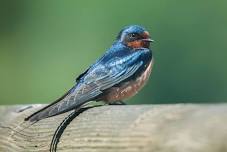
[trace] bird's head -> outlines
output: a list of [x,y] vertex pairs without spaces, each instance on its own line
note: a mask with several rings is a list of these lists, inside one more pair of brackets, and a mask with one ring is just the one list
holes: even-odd
[[153,42],[152,38],[151,40],[150,37],[149,32],[145,30],[146,29],[142,27],[137,25],[132,25],[124,28],[120,31],[116,39],[122,43],[127,46],[135,49],[138,48],[149,48],[151,42]]

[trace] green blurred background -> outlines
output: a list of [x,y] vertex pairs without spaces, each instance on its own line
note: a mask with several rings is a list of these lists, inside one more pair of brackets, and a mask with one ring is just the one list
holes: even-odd
[[152,76],[149,82],[143,90],[135,97],[127,100],[134,104],[143,103],[167,103],[190,102],[227,102],[227,72],[226,68],[227,62],[227,1],[223,0],[216,1],[212,0],[193,0],[189,1],[181,0],[142,0],[138,1],[124,0],[116,0],[112,1],[100,0],[93,1],[89,0],[41,0],[37,1],[25,0],[0,0],[0,11],[0,104],[46,103],[51,102],[60,96],[75,83],[75,78],[104,53],[104,52],[112,43],[120,29],[126,25],[135,24],[144,25],[150,32],[152,37],[155,41],[152,47],[155,59],[155,64]]

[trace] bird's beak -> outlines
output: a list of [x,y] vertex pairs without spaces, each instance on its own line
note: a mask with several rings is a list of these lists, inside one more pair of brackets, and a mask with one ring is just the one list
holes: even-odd
[[142,41],[147,42],[154,42],[154,40],[150,39],[149,32],[147,31],[146,30],[143,34],[144,39],[142,39]]
[[153,42],[155,41],[149,38],[145,39],[142,39],[142,41],[149,42]]

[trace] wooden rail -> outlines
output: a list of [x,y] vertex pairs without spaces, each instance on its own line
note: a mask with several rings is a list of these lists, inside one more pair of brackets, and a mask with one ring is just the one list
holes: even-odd
[[[227,104],[176,104],[174,105],[156,105],[112,106],[104,106],[92,108],[80,113],[78,116],[68,122],[68,126],[63,127],[62,132],[57,135],[58,137],[55,147],[57,146],[57,151],[70,152],[68,151],[77,152],[227,152]],[[48,152],[55,132],[59,125],[69,113],[64,114],[42,120],[32,125],[23,121],[25,117],[37,110],[44,105],[34,105],[29,107],[23,106],[0,106],[0,152]]]

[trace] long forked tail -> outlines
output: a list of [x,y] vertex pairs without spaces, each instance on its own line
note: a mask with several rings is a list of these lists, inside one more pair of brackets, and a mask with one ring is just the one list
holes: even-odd
[[79,102],[75,101],[75,97],[74,93],[75,87],[73,87],[61,97],[52,103],[41,109],[24,119],[26,121],[35,122],[40,120],[46,118],[60,114],[62,114],[63,113],[79,107],[83,105],[84,102]]

